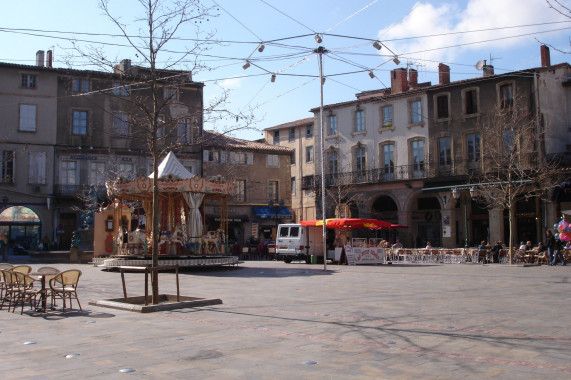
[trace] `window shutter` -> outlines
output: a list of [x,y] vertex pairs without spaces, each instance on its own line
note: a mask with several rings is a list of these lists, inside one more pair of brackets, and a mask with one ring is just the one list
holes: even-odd
[[203,162],[208,162],[209,155],[209,151],[207,150],[203,150]]
[[227,158],[227,152],[225,151],[220,151],[219,153],[220,157],[220,161],[221,163],[225,163]]
[[248,152],[247,155],[247,164],[249,165],[253,165],[253,154],[252,152]]

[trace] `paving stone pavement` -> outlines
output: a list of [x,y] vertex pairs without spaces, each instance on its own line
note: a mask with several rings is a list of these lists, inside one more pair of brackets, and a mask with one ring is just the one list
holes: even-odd
[[[221,299],[224,304],[144,314],[89,305],[90,301],[122,297],[120,274],[88,265],[48,264],[63,269],[78,268],[83,271],[78,292],[83,311],[36,313],[28,309],[23,314],[0,311],[1,374],[12,373],[19,379],[406,379],[571,379],[571,336],[569,325],[571,314],[571,267],[487,265],[474,264],[353,266],[319,265],[250,260],[233,269],[225,267],[214,270],[188,270],[180,274],[181,295]],[[126,279],[129,295],[143,295],[144,275],[128,272]],[[175,273],[160,273],[160,293],[176,294]]]

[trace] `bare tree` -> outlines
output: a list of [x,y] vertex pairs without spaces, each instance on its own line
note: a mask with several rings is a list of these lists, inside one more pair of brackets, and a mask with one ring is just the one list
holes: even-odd
[[483,155],[482,170],[471,176],[470,182],[475,185],[479,199],[490,209],[509,209],[509,260],[513,264],[513,249],[515,229],[516,204],[519,200],[545,196],[547,190],[556,184],[559,171],[556,158],[546,156],[543,141],[544,132],[540,122],[531,111],[529,104],[523,96],[516,97],[502,100],[500,105],[494,108],[487,117],[481,120],[480,128],[483,145]]
[[[182,107],[178,101],[181,89],[191,90],[199,84],[192,82],[192,74],[204,68],[199,62],[200,54],[213,43],[211,33],[191,41],[187,40],[192,46],[185,48],[184,53],[175,54],[167,47],[178,40],[178,35],[186,25],[195,26],[197,35],[201,34],[200,25],[212,17],[216,17],[216,9],[205,6],[201,0],[138,0],[138,6],[132,12],[140,14],[128,23],[113,11],[110,0],[99,0],[99,5],[104,14],[116,27],[139,62],[141,66],[131,66],[129,61],[122,61],[122,65],[114,65],[113,60],[108,59],[105,49],[89,46],[84,49],[76,43],[74,51],[95,65],[112,69],[115,74],[120,75],[120,84],[109,91],[110,96],[120,97],[126,104],[125,108],[129,110],[128,120],[122,120],[129,125],[129,137],[140,141],[146,145],[153,164],[152,228],[151,232],[152,246],[152,267],[158,267],[159,219],[158,167],[160,158],[168,151],[186,146],[199,147],[202,142],[202,126],[206,117],[210,120],[221,120],[230,116],[237,119],[231,130],[249,127],[252,117],[247,115],[235,115],[223,108],[229,93],[225,92],[209,104],[204,106],[200,90],[200,99]],[[152,276],[152,303],[159,303],[158,276]],[[177,68],[190,65],[185,71]]]

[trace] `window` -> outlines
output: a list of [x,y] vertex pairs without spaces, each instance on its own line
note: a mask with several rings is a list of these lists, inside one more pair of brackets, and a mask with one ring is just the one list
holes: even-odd
[[424,168],[424,142],[421,140],[414,140],[411,144],[412,163],[413,169],[415,176],[421,174],[418,172],[423,172]]
[[306,149],[306,163],[308,163],[313,162],[314,158],[313,156],[314,156],[313,146],[307,146]]
[[127,96],[129,95],[129,91],[127,86],[125,85],[121,85],[120,83],[116,82],[114,82],[113,85],[113,95],[118,96]]
[[235,183],[233,191],[233,196],[236,201],[246,201],[245,192],[246,181],[244,180],[236,180]]
[[128,136],[129,130],[128,119],[128,115],[124,113],[120,112],[113,112],[113,127],[114,135],[117,136],[122,136],[124,137]]
[[80,93],[86,93],[90,91],[90,81],[87,79],[82,79],[76,78],[78,79],[73,79],[72,90],[73,92]]
[[62,161],[60,168],[60,177],[59,181],[61,185],[77,185],[77,161]]
[[382,107],[382,127],[387,128],[392,126],[393,122],[393,109],[392,105],[388,105],[390,106],[386,106]]
[[178,100],[179,98],[179,91],[178,87],[168,86],[164,88],[164,96],[165,100]]
[[421,102],[420,100],[418,100],[410,102],[410,123],[414,124],[416,123],[420,123],[422,119],[421,118],[422,115]]
[[84,111],[74,110],[72,113],[72,134],[77,135],[87,135],[88,117],[88,112]]
[[20,104],[19,126],[19,130],[27,132],[36,132],[36,105],[30,105]]
[[89,175],[89,185],[98,186],[105,186],[105,162],[90,162]]
[[217,151],[208,151],[208,162],[219,162],[219,152]]
[[268,199],[273,201],[276,202],[278,201],[278,193],[279,195],[278,188],[278,182],[276,181],[269,181],[268,184]]
[[466,90],[464,93],[464,100],[465,114],[470,115],[479,113],[478,112],[478,93],[476,89],[471,89],[473,90]]
[[273,134],[273,144],[275,145],[279,145],[280,143],[280,135],[279,130],[275,130]]
[[296,195],[296,179],[295,177],[291,177],[291,195],[294,196]]
[[134,164],[130,163],[123,163],[123,162],[118,164],[118,175],[127,179],[131,179],[135,178]]
[[309,124],[311,125],[307,125],[305,131],[306,138],[311,138],[313,135],[313,124]]
[[337,124],[336,115],[329,115],[328,118],[328,136],[338,135],[337,134]]
[[450,169],[451,165],[451,142],[450,137],[444,137],[438,139],[439,161],[439,168]]
[[26,88],[36,88],[36,75],[32,74],[22,74],[21,77],[21,87]]
[[46,184],[46,152],[29,152],[29,161],[28,182],[31,184]]
[[0,167],[0,183],[14,183],[14,173],[15,155],[13,151],[0,150],[0,160],[1,158]]
[[331,150],[328,154],[328,172],[331,174],[337,174],[338,172],[338,157],[337,152]]
[[267,155],[267,166],[270,167],[279,167],[279,159],[278,155]]
[[515,153],[517,140],[516,142],[516,134],[515,130],[511,129],[503,131],[503,135],[504,151],[507,154],[511,154]]
[[161,116],[158,116],[157,125],[157,138],[163,138],[165,133],[164,120],[164,116],[159,115]]
[[362,172],[366,170],[366,155],[365,148],[363,147],[358,147],[355,154],[356,162],[356,169],[358,172]]
[[394,172],[394,144],[392,143],[387,143],[382,146],[382,157],[383,173],[386,175],[392,175]]
[[192,125],[191,121],[193,121],[189,118],[184,118],[180,120],[179,119],[178,132],[179,142],[183,144],[188,144],[192,143]]
[[466,136],[467,140],[467,159],[469,164],[477,164],[480,160],[480,134],[470,134]]
[[291,165],[295,165],[296,163],[296,150],[294,147],[292,154],[291,153],[290,163]]
[[449,117],[448,96],[446,95],[441,95],[436,97],[437,115],[437,119],[444,119]]
[[356,113],[355,111],[355,132],[364,132],[365,128],[364,123],[364,111],[360,109],[357,109]]
[[247,153],[245,152],[230,152],[230,162],[233,164],[247,164]]
[[513,94],[513,85],[511,84],[505,84],[500,86],[500,104],[501,108],[509,108],[513,107],[513,101],[514,103]]
[[290,142],[296,141],[295,140],[295,129],[296,128],[292,127],[289,129],[288,140]]

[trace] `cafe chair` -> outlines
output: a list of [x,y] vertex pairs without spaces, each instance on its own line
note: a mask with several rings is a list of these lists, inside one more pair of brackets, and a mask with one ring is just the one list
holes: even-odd
[[72,308],[72,301],[74,298],[77,302],[81,312],[82,310],[76,291],[79,279],[82,273],[80,270],[67,270],[59,273],[49,280],[49,290],[51,294],[51,299],[52,309],[56,298],[63,300],[63,312],[66,308],[66,300],[69,300],[69,308]]
[[[0,274],[0,300],[3,299],[4,293],[6,288],[6,284],[4,281],[4,276]],[[0,263],[0,270],[10,270],[13,266],[12,264],[6,263]]]
[[14,299],[12,312],[14,312],[16,307],[19,301],[21,304],[21,314],[23,314],[24,304],[28,301],[32,310],[35,310],[37,305],[37,297],[42,290],[34,287],[35,279],[26,274],[18,272],[12,272],[16,279],[16,290],[14,295]]
[[29,274],[30,273],[32,269],[31,266],[25,265],[18,265],[11,268],[11,271],[25,274]]
[[17,290],[17,282],[16,277],[14,272],[7,270],[0,270],[0,275],[3,281],[3,289],[0,306],[0,311],[4,306],[7,302],[8,308],[8,312],[15,299],[16,294]]

